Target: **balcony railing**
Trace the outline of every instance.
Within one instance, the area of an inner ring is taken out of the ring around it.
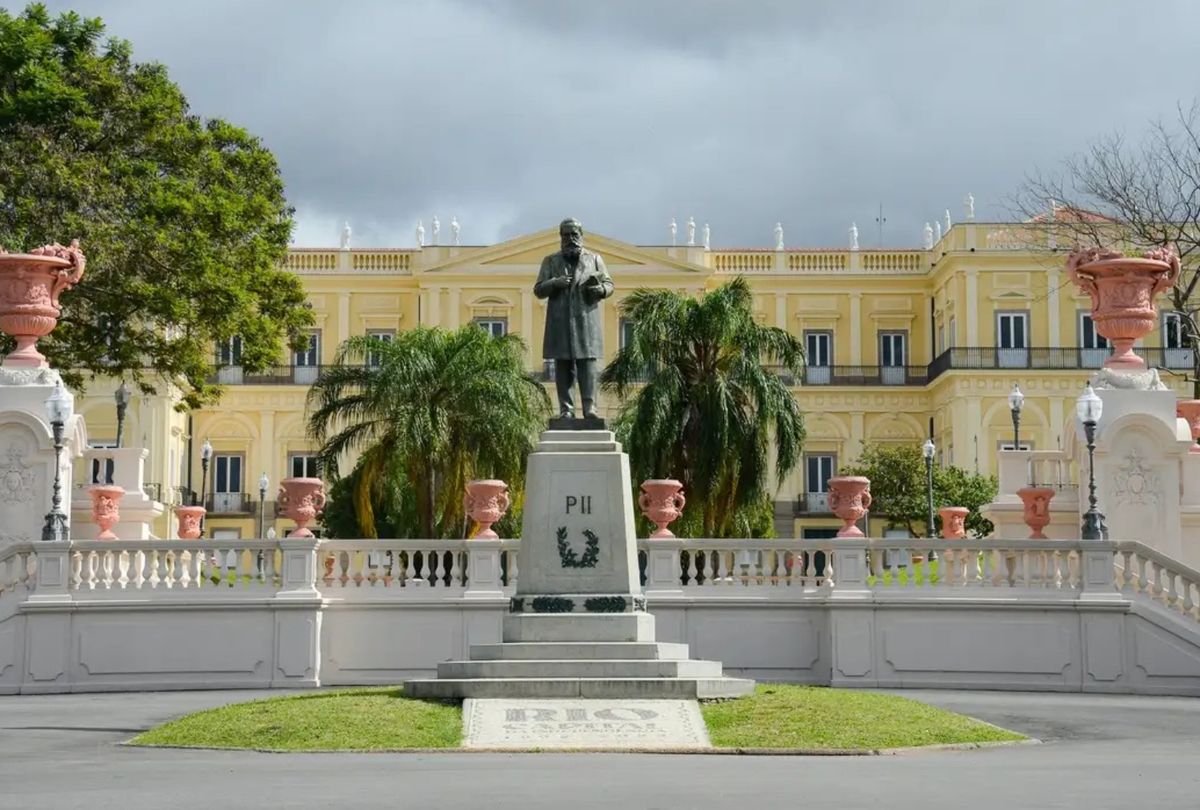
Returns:
[[[1008,349],[995,347],[956,347],[944,351],[927,365],[891,366],[869,365],[832,365],[803,367],[799,378],[779,367],[772,367],[789,386],[923,386],[950,370],[1084,370],[1100,368],[1111,353],[1111,348],[1094,349],[1070,347]],[[223,366],[209,380],[213,383],[240,385],[311,385],[328,366],[321,365],[307,366],[277,365],[258,372],[249,372],[238,366]],[[1186,371],[1194,367],[1192,349],[1134,348],[1152,368]],[[554,362],[548,362],[536,373],[543,382],[554,382]],[[639,380],[645,382],[654,375],[647,371]]]
[[[831,514],[828,492],[807,492],[798,494],[793,512],[797,515]]]
[[[205,506],[209,514],[216,515],[227,514],[252,514],[256,512],[256,503],[251,497],[249,493],[237,492],[217,492],[206,495]]]

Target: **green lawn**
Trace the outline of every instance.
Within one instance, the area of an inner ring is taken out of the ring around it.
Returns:
[[[405,699],[400,689],[392,687],[296,695],[230,705],[192,714],[147,731],[131,741],[135,744],[290,750],[373,750],[407,748],[458,748],[463,730],[460,704]]]
[[[405,699],[400,689],[391,687],[302,694],[236,704],[191,714],[145,732],[131,742],[136,745],[166,745],[299,751],[314,750],[389,750],[411,748],[459,748],[462,734],[461,707],[456,703]],[[702,704],[702,712],[715,748],[875,749],[943,744],[1020,740],[1020,735],[905,698],[860,691],[786,685],[759,685],[752,697]]]
[[[910,699],[862,691],[775,684],[759,684],[752,696],[733,700],[703,704],[702,711],[714,747],[731,748],[878,749],[942,744],[1010,741],[1024,739],[1021,735]]]

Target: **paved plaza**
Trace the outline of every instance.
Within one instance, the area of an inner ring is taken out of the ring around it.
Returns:
[[[0,791],[4,805],[29,810],[73,808],[139,810],[169,806],[174,810],[225,808],[476,808],[641,808],[863,808],[883,803],[897,810],[1052,808],[1126,808],[1151,796],[1156,806],[1194,807],[1200,788],[1194,739],[1200,724],[1200,699],[975,692],[910,692],[902,693],[1039,737],[1044,743],[973,751],[944,751],[882,757],[753,757],[729,755],[515,754],[250,754],[238,752],[133,749],[116,745],[138,731],[185,712],[279,692],[192,692],[0,697]]]

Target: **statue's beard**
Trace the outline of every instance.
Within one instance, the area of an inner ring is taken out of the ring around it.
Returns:
[[[578,259],[582,250],[581,245],[575,244],[568,244],[563,247],[564,256],[572,260]]]

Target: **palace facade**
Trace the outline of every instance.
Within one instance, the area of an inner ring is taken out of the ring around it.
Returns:
[[[1068,282],[1052,228],[971,221],[952,225],[928,250],[710,249],[699,245],[637,246],[589,232],[585,247],[602,255],[618,289],[604,307],[606,350],[615,354],[625,332],[618,309],[622,297],[639,287],[668,288],[696,296],[740,274],[751,281],[757,318],[803,338],[808,364],[802,379],[792,380],[808,429],[804,463],[776,495],[777,530],[799,536],[826,537],[840,524],[828,511],[825,481],[869,443],[936,443],[936,462],[987,473],[996,471],[997,450],[1013,446],[1013,425],[1007,398],[1015,383],[1026,393],[1019,436],[1022,447],[1051,450],[1061,446],[1083,384],[1109,351],[1089,319],[1089,301]],[[171,393],[134,397],[125,420],[125,444],[151,448],[146,464],[147,489],[167,504],[202,490],[201,445],[207,440],[215,450],[203,486],[209,511],[205,534],[220,537],[257,537],[261,526],[275,526],[274,497],[281,477],[316,474],[312,444],[305,434],[305,399],[310,385],[346,338],[360,333],[385,339],[417,324],[455,328],[471,322],[495,334],[518,332],[528,344],[528,369],[544,373],[541,348],[545,308],[531,291],[542,257],[558,249],[555,227],[490,246],[427,246],[417,249],[292,249],[287,267],[301,277],[317,319],[306,351],[294,353],[263,374],[241,369],[239,340],[217,348],[219,381],[227,385],[219,406],[183,415]],[[78,403],[95,446],[109,444],[117,434],[111,383],[96,383]],[[1178,321],[1165,312],[1161,327],[1140,350],[1155,367],[1190,370],[1192,353],[1181,346]],[[155,529],[159,536],[175,536],[174,518],[167,515]],[[103,471],[78,469],[75,480],[88,483]],[[1165,372],[1164,382],[1184,392],[1183,378]],[[264,500],[259,497],[260,474],[271,479]],[[603,413],[615,414],[616,402],[602,402]]]

